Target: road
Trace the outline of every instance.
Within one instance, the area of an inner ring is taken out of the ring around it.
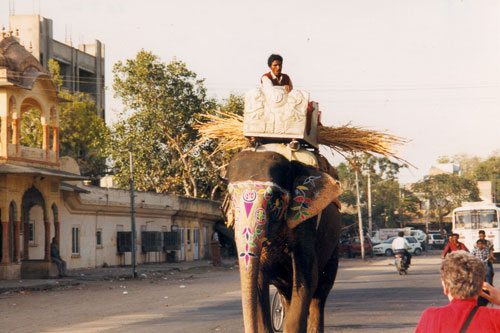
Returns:
[[[89,281],[81,285],[46,291],[0,295],[0,325],[2,332],[212,332],[241,332],[243,328],[239,290],[239,277],[237,269],[202,269],[184,272],[149,274],[146,278],[136,281],[127,280]],[[442,293],[439,277],[439,255],[435,252],[415,257],[408,276],[401,276],[397,274],[390,258],[381,257],[368,260],[364,262],[359,259],[342,259],[336,283],[326,305],[326,332],[412,332],[422,312],[426,307],[445,305],[448,301]]]

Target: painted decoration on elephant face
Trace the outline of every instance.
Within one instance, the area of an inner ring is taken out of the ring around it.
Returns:
[[[273,214],[273,216],[281,218],[288,205],[289,197],[289,193],[273,183],[253,182],[245,182],[241,183],[230,183],[227,190],[231,193],[232,203],[234,208],[235,224],[235,238],[244,243],[244,245],[239,244],[240,251],[239,256],[244,262],[246,270],[251,264],[251,260],[259,258],[259,254],[266,239],[264,235],[266,230],[269,216],[267,212],[268,208]],[[279,196],[273,201],[273,197]]]
[[[298,185],[295,189],[295,195],[293,199],[293,203],[291,207],[291,211],[297,211],[293,218],[294,222],[298,220],[303,221],[309,218],[310,214],[308,211],[310,208],[309,204],[311,203],[312,199],[307,197],[307,194],[310,193],[310,188],[315,186],[315,180],[321,178],[321,176],[308,176],[301,185]]]

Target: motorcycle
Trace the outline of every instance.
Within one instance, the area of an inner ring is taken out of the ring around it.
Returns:
[[[395,255],[395,264],[396,268],[400,275],[406,275],[407,273],[408,267],[407,262],[407,258],[404,253],[405,252],[396,252]]]

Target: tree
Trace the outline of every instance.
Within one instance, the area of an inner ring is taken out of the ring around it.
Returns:
[[[42,148],[43,136],[42,124],[41,119],[41,111],[37,108],[31,108],[26,111],[22,113],[21,117],[20,138],[20,144],[24,146],[32,147],[37,148]]]
[[[397,179],[399,172],[403,165],[390,161],[387,157],[378,157],[366,154],[362,154],[352,161],[358,165],[360,184],[360,198],[364,220],[368,216],[367,207],[368,185],[367,174],[370,173],[372,204],[372,218],[374,226],[383,227],[389,227],[402,226],[411,219],[419,216],[418,209],[419,201],[409,190],[402,189]],[[344,191],[338,199],[343,203],[353,207],[356,203],[355,180],[354,174],[355,170],[353,164],[347,163],[341,163],[336,167],[343,184]]]
[[[197,132],[193,125],[205,120],[199,115],[216,112],[217,108],[216,102],[208,98],[202,80],[198,79],[196,74],[188,69],[185,63],[175,59],[166,65],[158,57],[150,52],[141,50],[134,59],[116,63],[113,69],[115,96],[121,98],[125,108],[120,120],[113,126],[110,153],[113,160],[116,178],[121,187],[126,187],[130,179],[128,151],[131,146],[134,152],[134,179],[138,190],[153,191],[160,193],[170,193],[192,197],[215,198],[221,190],[221,182],[214,175],[226,157],[220,155],[212,156],[216,144],[211,141],[201,145],[197,143]],[[241,99],[233,96],[219,107],[242,111],[242,103]]]
[[[459,164],[462,172],[462,176],[475,182],[480,181],[491,181],[492,187],[493,198],[496,202],[500,196],[500,186],[498,186],[500,175],[500,151],[494,151],[488,158],[482,159],[476,156],[472,156],[465,154],[452,155],[454,156],[448,158],[451,163]]]
[[[96,178],[105,174],[107,170],[106,161],[106,147],[109,136],[109,131],[103,119],[97,115],[97,108],[95,102],[86,94],[77,92],[73,94],[61,88],[63,78],[60,74],[60,68],[57,61],[50,59],[48,64],[52,79],[58,90],[59,96],[68,101],[60,104],[59,119],[60,155],[66,155],[75,159],[79,165],[82,175]]]
[[[467,201],[475,201],[479,200],[479,193],[475,182],[469,179],[460,176],[449,174],[440,174],[433,176],[427,176],[421,181],[413,185],[413,191],[422,193],[426,199],[428,199],[430,203],[430,210],[431,216],[438,219],[439,227],[441,230],[444,217],[450,213],[455,208],[461,205],[462,202]]]

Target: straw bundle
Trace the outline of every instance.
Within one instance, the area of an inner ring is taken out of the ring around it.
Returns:
[[[344,156],[345,152],[350,154],[359,153],[379,154],[388,157],[392,157],[400,161],[408,163],[397,156],[393,147],[397,145],[403,145],[409,140],[382,132],[364,129],[360,127],[349,124],[338,127],[318,126],[318,143],[331,148]]]
[[[353,126],[349,123],[345,125],[338,127],[318,126],[318,143],[331,148],[342,155],[359,153],[380,154],[385,156],[394,158],[402,162],[408,163],[401,158],[397,156],[393,146],[405,144],[409,140],[382,132],[364,129],[360,127]],[[213,139],[219,139],[217,151],[239,150],[248,146],[249,140],[243,136],[243,117],[238,115],[227,113],[220,113],[217,115],[203,115],[207,122],[195,126],[198,130],[200,134],[200,143]]]
[[[240,150],[248,146],[249,141],[243,134],[243,117],[232,113],[219,113],[219,115],[212,115],[206,114],[201,116],[208,122],[198,124],[193,127],[199,131],[199,143],[214,139],[219,139],[218,145],[214,153],[218,151],[223,151]]]

